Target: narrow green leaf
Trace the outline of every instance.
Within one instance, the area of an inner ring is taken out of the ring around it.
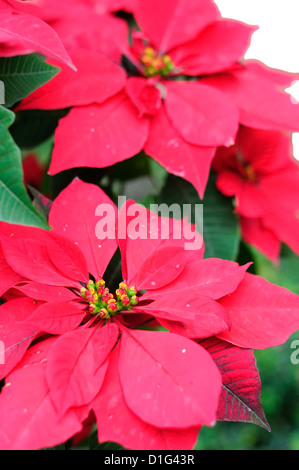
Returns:
[[[203,214],[203,233],[205,244],[205,257],[208,258],[215,257],[224,259],[235,260],[238,254],[239,246],[241,238],[240,236],[239,225],[237,218],[233,212],[233,208],[231,200],[220,193],[215,186],[215,178],[212,172],[205,192],[205,196],[203,202],[204,207]]]
[[[16,145],[11,136],[8,130],[14,119],[14,113],[0,106],[0,220],[2,221],[24,225],[30,225],[44,228],[48,228],[47,224],[34,208],[25,188],[23,181],[23,174],[20,149]]]
[[[0,58],[0,80],[4,83],[5,91],[5,107],[11,107],[16,103],[30,94],[35,90],[50,80],[58,73],[60,69],[51,65],[46,63],[40,55],[36,54],[30,54],[28,55],[16,56],[5,58],[4,57]]]

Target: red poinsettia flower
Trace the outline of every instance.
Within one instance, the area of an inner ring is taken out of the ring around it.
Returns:
[[[50,231],[1,223],[0,293],[5,301],[0,307],[1,338],[5,347],[5,364],[1,365],[1,377],[6,379],[0,395],[1,424],[0,447],[4,449],[35,449],[56,445],[81,432],[83,422],[90,422],[91,411],[97,421],[99,442],[115,441],[130,449],[189,449],[194,446],[200,426],[213,424],[216,419],[252,420],[253,408],[256,423],[259,419],[267,428],[259,400],[260,386],[258,374],[250,348],[264,348],[282,343],[299,327],[299,298],[290,292],[246,272],[247,266],[219,259],[203,259],[203,249],[192,250],[186,249],[186,230],[178,237],[178,229],[193,228],[184,222],[163,218],[130,201],[123,206],[117,216],[115,206],[99,188],[76,179],[53,202],[49,217]],[[109,278],[104,279],[106,268],[119,243],[121,253],[123,280],[114,294],[108,289]],[[117,234],[118,241],[111,236]]]
[[[81,86],[74,89],[75,73],[71,76],[63,72],[40,90],[24,100],[19,109],[50,109],[74,106],[68,115],[61,120],[56,131],[50,175],[76,166],[105,167],[135,155],[143,149],[169,171],[190,181],[202,197],[207,181],[216,146],[229,146],[234,142],[239,122],[254,127],[298,131],[298,106],[291,102],[289,95],[282,90],[298,76],[261,67],[258,62],[242,60],[250,41],[251,35],[256,28],[237,21],[222,19],[214,3],[209,0],[184,0],[147,2],[136,0],[131,7],[141,31],[130,34],[134,44],[124,40],[126,23],[107,15],[96,15],[93,7],[86,7],[84,14],[69,16],[57,22],[55,28],[70,51],[82,49],[107,55],[121,66],[120,57],[127,70],[127,78],[122,88],[103,100],[101,90],[86,98]],[[93,72],[96,59],[98,68],[106,60],[96,57],[85,64],[86,70]]]
[[[71,60],[57,33],[45,22],[36,16],[22,12],[22,3],[17,1],[0,0],[0,57],[7,57],[38,52],[47,57],[54,58],[59,61],[73,67]]]
[[[240,217],[240,224],[244,240],[257,248],[274,261],[278,261],[280,250],[281,242],[286,243],[299,255],[299,242],[298,238],[299,222],[298,216],[299,206],[299,192],[298,188],[299,174],[299,164],[293,157],[292,140],[290,135],[275,131],[256,130],[249,128],[241,127],[234,147],[227,149],[218,149],[213,165],[217,173],[216,185],[223,194],[235,197],[235,211]]]

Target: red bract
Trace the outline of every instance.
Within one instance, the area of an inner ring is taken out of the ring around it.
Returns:
[[[76,166],[99,167],[108,166],[137,154],[142,150],[155,159],[170,172],[186,179],[194,185],[202,198],[216,147],[233,145],[239,123],[262,129],[298,130],[298,107],[283,90],[298,76],[269,69],[254,61],[244,61],[243,57],[256,28],[237,21],[222,19],[214,3],[209,0],[177,0],[169,2],[136,0],[127,8],[132,10],[142,32],[132,31],[133,44],[129,44],[126,23],[108,14],[95,14],[94,6],[86,6],[79,15],[75,11],[56,21],[54,25],[69,51],[82,49],[104,54],[126,68],[127,78],[121,89],[113,91],[103,100],[101,92],[90,89],[89,99],[82,95],[81,89],[74,79],[63,71],[47,85],[23,101],[19,109],[49,109],[73,106],[69,114],[60,120],[55,136],[55,143],[50,170],[50,175]],[[94,63],[89,60],[85,67],[93,73]],[[107,62],[98,57],[98,69]],[[70,84],[68,96],[59,92],[63,88],[67,90]],[[50,94],[51,90],[57,93],[53,100]]]
[[[226,400],[223,390],[229,390],[246,408],[239,418],[244,421],[252,420],[252,412],[266,426],[259,399],[260,385],[258,373],[249,348],[264,348],[282,343],[299,327],[299,297],[246,272],[247,266],[219,259],[204,259],[200,236],[185,222],[163,218],[130,201],[123,205],[118,215],[115,205],[99,188],[76,179],[53,201],[49,217],[50,231],[1,223],[1,271],[7,274],[0,291],[5,302],[0,308],[0,320],[6,357],[1,376],[6,379],[0,397],[1,422],[0,445],[2,449],[37,449],[56,445],[79,433],[84,422],[93,413],[97,422],[99,442],[114,441],[133,449],[191,449],[195,444],[200,426],[213,424],[218,419],[236,419],[235,400]],[[108,290],[109,279],[102,279],[118,245],[121,251],[123,279],[114,295]],[[190,250],[190,232],[197,243]],[[248,374],[244,372],[244,364],[249,367]],[[239,359],[240,371],[236,365],[237,355]],[[223,364],[222,350],[227,358]]]
[[[226,195],[235,197],[236,212],[240,217],[240,224],[244,240],[256,247],[272,260],[278,261],[281,242],[286,243],[299,255],[299,248],[298,232],[299,228],[298,212],[299,208],[299,192],[298,188],[299,168],[297,161],[293,158],[291,136],[277,131],[265,131],[241,127],[235,146],[230,149],[219,149],[214,160],[214,167],[217,173],[216,183],[219,190]]]
[[[38,52],[47,57],[55,58],[61,62],[73,67],[71,60],[56,32],[46,23],[37,17],[20,11],[20,2],[9,2],[5,0],[0,0],[0,56],[7,57],[26,54],[34,52]]]

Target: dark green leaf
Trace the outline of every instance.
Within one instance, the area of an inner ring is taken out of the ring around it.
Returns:
[[[240,236],[237,219],[233,212],[231,200],[221,195],[215,187],[214,176],[212,172],[206,189],[204,200],[200,200],[196,191],[192,185],[186,181],[180,178],[171,175],[163,189],[159,199],[161,203],[171,204],[176,203],[183,207],[183,204],[191,204],[191,222],[196,224],[198,231],[203,235],[205,246],[205,258],[209,258],[214,257],[224,259],[235,260],[237,255],[240,241]],[[203,220],[199,221],[195,219],[195,208],[196,204],[203,204]]]
[[[10,107],[33,92],[35,90],[50,80],[59,72],[59,68],[53,66],[45,62],[42,57],[37,54],[28,54],[30,55],[15,56],[6,58],[2,57],[0,59],[0,80],[4,83],[5,89],[5,106]]]
[[[41,144],[52,136],[58,124],[59,119],[65,116],[68,112],[68,110],[64,109],[62,110],[58,110],[48,111],[38,110],[22,111],[17,113],[15,121],[11,128],[11,133],[17,145],[24,150],[29,150]]]
[[[8,130],[14,119],[14,114],[10,111],[0,106],[0,220],[2,221],[24,225],[28,225],[37,226],[43,228],[48,228],[48,226],[34,208],[25,188],[23,181],[23,173],[21,159],[21,154],[19,149],[13,140]]]

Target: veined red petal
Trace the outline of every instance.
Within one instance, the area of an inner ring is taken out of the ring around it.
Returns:
[[[57,339],[51,338],[35,345],[31,348],[23,359],[21,364],[7,377],[0,396],[0,411],[4,421],[1,426],[0,437],[0,449],[15,450],[37,450],[43,448],[49,448],[66,441],[81,430],[81,424],[74,411],[67,412],[63,417],[59,417],[50,396],[45,376],[45,369],[47,362],[48,349]]]
[[[256,75],[260,75],[263,78],[272,82],[276,85],[284,89],[290,87],[293,83],[299,79],[299,73],[292,73],[272,68],[267,66],[263,63],[257,60],[253,59],[249,59],[244,62],[246,69],[252,72]]]
[[[191,75],[203,75],[217,73],[227,70],[239,62],[243,57],[250,43],[251,36],[257,28],[235,20],[222,19],[206,27],[196,39],[180,46],[171,53],[171,57],[177,68],[182,68],[184,73]]]
[[[176,279],[180,275],[184,268],[186,263],[186,254],[183,248],[169,246],[156,251],[150,256],[145,261],[140,267],[137,275],[136,280],[131,280],[138,290],[149,289],[154,289],[163,287]]]
[[[24,99],[17,108],[18,110],[35,109],[52,110],[103,102],[104,101],[120,91],[125,86],[125,72],[104,55],[86,50],[76,50],[70,54],[77,70],[75,71],[66,66],[62,66],[61,71],[51,80]],[[59,65],[52,61],[50,61],[54,65]]]
[[[56,299],[59,301],[66,302],[74,299],[74,293],[70,290],[66,288],[59,286],[50,286],[36,282],[22,279],[23,282],[19,283],[15,288],[15,289],[29,297],[36,300],[46,301],[50,301]]]
[[[44,303],[36,308],[33,313],[26,318],[23,323],[26,325],[31,326],[39,331],[55,335],[59,335],[76,328],[85,316],[85,312],[73,302],[59,302],[52,299],[52,301]]]
[[[22,280],[22,276],[21,276],[12,269],[7,262],[4,256],[3,251],[1,245],[0,246],[0,296],[2,296],[7,290],[15,285],[20,281]]]
[[[122,330],[121,347],[119,365],[119,371],[121,383],[126,402],[130,409],[145,422],[161,428],[186,428],[203,424],[210,425],[214,423],[221,385],[220,374],[211,358],[204,349],[194,342],[186,338],[166,332]],[[194,362],[198,365],[196,374],[193,367]]]
[[[149,424],[143,421],[133,413],[127,405],[123,393],[118,371],[119,351],[118,345],[111,354],[108,368],[102,389],[92,404],[97,419],[98,427],[98,438],[100,443],[110,441],[117,442],[129,449],[142,450],[152,450],[191,449],[194,447],[199,430],[199,427],[184,429],[160,429]]]
[[[139,118],[135,107],[127,96],[122,92],[99,105],[92,105],[73,108],[67,116],[61,119],[55,134],[55,144],[49,172],[52,175],[67,169],[85,166],[93,168],[99,168],[106,167],[135,155],[141,151],[148,136],[148,118]]]
[[[258,276],[246,273],[244,279],[234,293],[221,299],[221,304],[226,308],[231,320],[231,326],[230,330],[219,335],[219,338],[244,348],[258,349],[262,349],[278,345],[284,343],[299,327],[299,301],[298,296],[284,288],[273,284]]]
[[[173,0],[170,2],[162,2],[158,0],[145,1],[143,0],[137,0],[136,7],[134,11],[137,22],[145,34],[156,47],[158,49],[165,52],[178,45],[192,39],[197,35],[210,23],[216,20],[220,15],[218,10],[214,3],[206,0]]]
[[[47,243],[51,243],[51,238],[49,232],[41,230],[41,236],[40,240],[28,238],[22,238],[17,236],[9,237],[1,235],[1,242],[4,255],[6,260],[12,269],[20,275],[30,280],[55,286],[64,286],[66,287],[77,286],[77,282],[66,276],[57,268],[50,258],[47,248]]]
[[[215,88],[206,85],[201,82],[192,82],[176,81],[178,82],[167,83],[167,92],[165,103],[167,113],[172,123],[176,129],[187,142],[195,145],[206,146],[229,146],[234,142],[238,129],[239,113],[235,105],[222,93],[217,92]]]
[[[194,226],[184,219],[183,220],[180,207],[170,208],[157,205],[157,213],[149,210],[133,201],[126,201],[119,212],[118,235],[118,241],[122,257],[122,265],[123,279],[133,281],[136,277],[141,264],[158,250],[170,247],[184,247],[186,258],[190,257],[192,250],[197,252],[197,256],[202,257],[204,248],[202,236],[196,231]],[[163,212],[163,209],[170,210],[166,218],[166,214],[161,217],[157,214]],[[171,214],[172,209],[179,209],[179,213]],[[174,215],[173,219],[168,216]]]
[[[38,303],[30,299],[23,297],[6,302],[0,306],[0,320],[1,342],[0,379],[4,378],[22,358],[31,343],[35,338],[39,330],[34,325],[27,325],[24,322],[34,311],[38,307]]]
[[[72,4],[68,6],[68,11],[60,16],[59,20],[54,22],[54,27],[65,46],[70,53],[79,49],[101,53],[113,60],[116,63],[121,63],[121,55],[127,53],[128,47],[128,37],[129,33],[127,23],[121,19],[108,14],[102,14],[98,10],[102,8],[99,3],[93,8],[86,7],[80,11],[76,9],[76,5],[71,1]]]
[[[6,56],[11,56],[16,55],[16,50],[13,46],[15,45],[19,54],[25,54],[34,52],[38,52],[48,57],[54,58],[72,67],[73,64],[60,39],[56,32],[46,23],[39,18],[25,13],[20,12],[8,4],[6,8],[0,10],[0,42],[4,43],[4,47],[8,46]]]
[[[158,321],[161,324],[171,332],[195,339],[204,338],[219,334],[229,328],[229,317],[225,309],[219,303],[212,299],[200,294],[194,289],[184,291],[174,292],[156,297],[155,292],[151,295],[150,291],[146,293],[143,299],[149,298],[155,301],[146,306],[135,307],[134,311],[139,310],[155,317]]]
[[[117,221],[117,210],[114,204],[106,194],[97,186],[83,182],[76,178],[67,188],[65,188],[53,202],[49,216],[49,223],[53,228],[55,233],[62,235],[68,238],[81,249],[84,254],[86,260],[89,273],[96,277],[102,276],[117,247],[115,228]],[[107,223],[111,226],[111,233],[106,234],[101,231],[97,230],[98,216],[104,217],[107,211],[109,219]]]
[[[202,78],[202,83],[213,86],[226,95],[231,102],[237,106],[240,112],[240,123],[246,126],[258,129],[271,130],[278,130],[291,132],[295,132],[299,131],[299,105],[293,102],[290,95],[277,87],[273,82],[244,68],[239,70],[233,71],[227,74],[221,74],[209,77]]]
[[[146,153],[156,160],[169,172],[175,175],[183,178],[192,183],[197,190],[202,199],[208,179],[210,171],[211,163],[215,154],[215,148],[203,147],[190,144],[182,138],[179,132],[171,124],[163,106],[151,121],[149,136],[144,149]]]
[[[96,396],[102,385],[108,365],[107,357],[117,341],[118,335],[118,329],[116,325],[112,324],[108,324],[101,328],[82,328],[63,334],[54,344],[49,353],[46,374],[47,382],[50,389],[51,397],[60,416],[64,415],[66,411],[72,407],[86,405]]]
[[[247,269],[251,263],[240,266],[236,262],[214,258],[203,259],[192,256],[188,260],[181,275],[170,284],[161,289],[155,290],[154,297],[167,295],[173,292],[184,291],[182,292],[195,291],[200,295],[216,300],[235,291],[240,283],[243,279]]]

